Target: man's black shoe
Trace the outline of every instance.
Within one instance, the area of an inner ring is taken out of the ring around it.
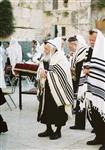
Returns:
[[[101,150],[105,150],[105,144],[103,145],[98,149]]]
[[[46,131],[38,134],[39,137],[47,137],[51,136],[54,132],[52,131],[46,130]]]
[[[85,128],[84,127],[72,126],[71,125],[70,129],[74,129],[75,130],[76,129],[81,130],[85,130]]]
[[[0,123],[1,127],[0,125],[0,133],[4,133],[8,131],[7,123],[4,121]]]
[[[90,141],[87,142],[87,145],[99,145],[103,143],[101,142],[95,138],[94,140]]]
[[[49,139],[51,140],[55,140],[61,138],[61,133],[59,132],[60,133],[56,132],[50,136]]]

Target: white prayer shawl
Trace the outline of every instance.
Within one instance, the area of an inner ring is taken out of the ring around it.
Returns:
[[[83,73],[82,71],[80,82],[78,94],[78,98],[83,99],[85,98],[86,102],[91,101],[93,106],[93,107],[97,109],[101,116],[103,116],[105,122],[105,38],[102,33],[98,30],[97,29],[98,34],[97,35],[96,42],[93,51],[92,57],[90,63],[89,62],[90,68],[90,73],[87,77],[83,75]],[[82,108],[80,109],[83,109],[84,106],[85,108],[85,100],[81,106]]]
[[[22,49],[20,45],[16,39],[12,39],[10,42],[10,46],[7,48],[7,52],[9,59],[10,57],[10,62],[12,66],[12,70],[14,74],[14,71],[13,70],[16,64],[17,63],[22,62]]]
[[[83,60],[84,60],[87,48],[87,45],[85,40],[83,36],[79,35],[76,36],[76,37],[78,41],[78,46],[76,51],[73,57],[73,62],[72,62],[74,65]]]
[[[87,47],[86,41],[85,40],[83,36],[81,35],[76,35],[76,37],[78,41],[78,49],[80,49],[82,47]]]
[[[92,103],[94,107],[95,108],[97,109],[100,114],[100,115],[104,117],[104,122],[105,120],[105,38],[102,33],[98,30],[96,31],[98,32],[97,35],[96,42],[94,47],[92,56],[90,64],[90,73],[88,77],[87,86],[88,90],[86,94],[86,98],[90,100]]]
[[[36,51],[33,56],[32,59],[33,62],[37,63],[41,56],[41,52],[40,51]]]
[[[3,59],[1,55],[0,56],[0,88],[6,88],[6,86],[4,78],[4,74],[3,63]]]
[[[73,109],[71,109],[73,102],[73,94],[72,79],[70,71],[68,62],[66,56],[60,51],[56,51],[58,52],[55,52],[51,58],[50,62],[50,66],[49,70],[51,71],[48,71],[47,76],[48,81],[51,92],[55,101],[58,106],[64,105],[65,107],[65,111],[70,115],[68,116],[72,116],[71,110]]]
[[[4,45],[0,46],[0,53],[3,59],[2,64],[3,64],[3,68],[5,68],[5,64],[7,60],[6,52],[4,47],[2,46]]]
[[[63,53],[63,55],[64,53],[65,55],[64,50],[61,45],[63,44],[61,44],[62,42],[62,37],[57,37],[55,38],[47,41],[57,48],[57,50]]]
[[[84,60],[85,58],[86,52],[88,47],[87,46],[85,40],[82,36],[77,36],[78,40],[78,47],[74,55],[73,56],[71,63],[71,69],[75,68],[73,69],[75,69],[77,63],[78,63]],[[79,89],[79,93],[77,94],[81,94],[81,91],[83,96],[84,94],[83,95],[84,90],[83,89],[81,90],[80,86]],[[81,76],[83,76],[83,70],[81,70]],[[82,80],[82,78],[79,79]],[[82,88],[84,88],[83,86]],[[81,84],[81,81],[80,82]]]
[[[40,44],[37,40],[37,44],[36,51],[40,51]]]
[[[57,37],[55,38],[47,41],[57,48],[58,51],[61,51],[62,47],[61,49],[61,37]]]
[[[72,66],[76,67],[74,66],[79,62],[83,61],[85,59],[85,55],[86,53],[87,47],[80,47],[82,48],[78,49],[73,57],[72,62]]]

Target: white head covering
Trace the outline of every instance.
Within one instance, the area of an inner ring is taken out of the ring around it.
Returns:
[[[19,44],[18,43],[17,39],[16,39],[12,37],[10,41],[10,46],[15,44]]]
[[[83,47],[87,47],[86,41],[85,41],[84,37],[80,35],[76,35],[76,37],[78,41],[78,46],[79,48]]]
[[[96,41],[94,46],[93,55],[91,56],[96,57],[97,57],[105,61],[105,38],[101,31],[97,30],[99,29],[94,29],[93,31],[97,32],[97,36]]]
[[[62,40],[61,42],[61,37],[57,37],[52,40],[48,40],[48,44],[49,43],[56,47],[58,51],[61,51],[61,44]]]

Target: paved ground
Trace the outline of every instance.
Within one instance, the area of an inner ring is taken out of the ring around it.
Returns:
[[[69,127],[70,126],[74,124],[74,115],[72,119],[69,118],[69,119],[65,127],[63,127],[62,132],[62,138],[54,141],[49,140],[49,138],[40,138],[36,135],[40,132],[45,130],[45,126],[41,124],[36,121],[37,115],[38,102],[36,98],[36,96],[28,95],[23,95],[23,110],[21,111],[20,112],[19,108],[15,109],[9,98],[7,97],[8,102],[11,104],[12,110],[11,112],[6,103],[1,108],[1,112],[6,121],[7,121],[9,130],[7,133],[3,134],[0,135],[0,150],[98,150],[100,146],[87,146],[85,142],[94,138],[94,134],[90,134],[91,128],[88,122],[87,123],[86,129],[85,131],[75,130],[70,130]],[[12,95],[12,96],[14,100],[18,107],[18,88],[17,87],[15,94]]]

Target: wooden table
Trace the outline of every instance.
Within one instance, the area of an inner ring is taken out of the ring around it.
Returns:
[[[19,76],[19,109],[22,110],[22,94],[35,94],[37,93],[22,92],[22,76],[31,76],[36,74],[37,73],[38,65],[36,64],[29,64],[21,63],[17,63],[14,69],[15,74]]]

